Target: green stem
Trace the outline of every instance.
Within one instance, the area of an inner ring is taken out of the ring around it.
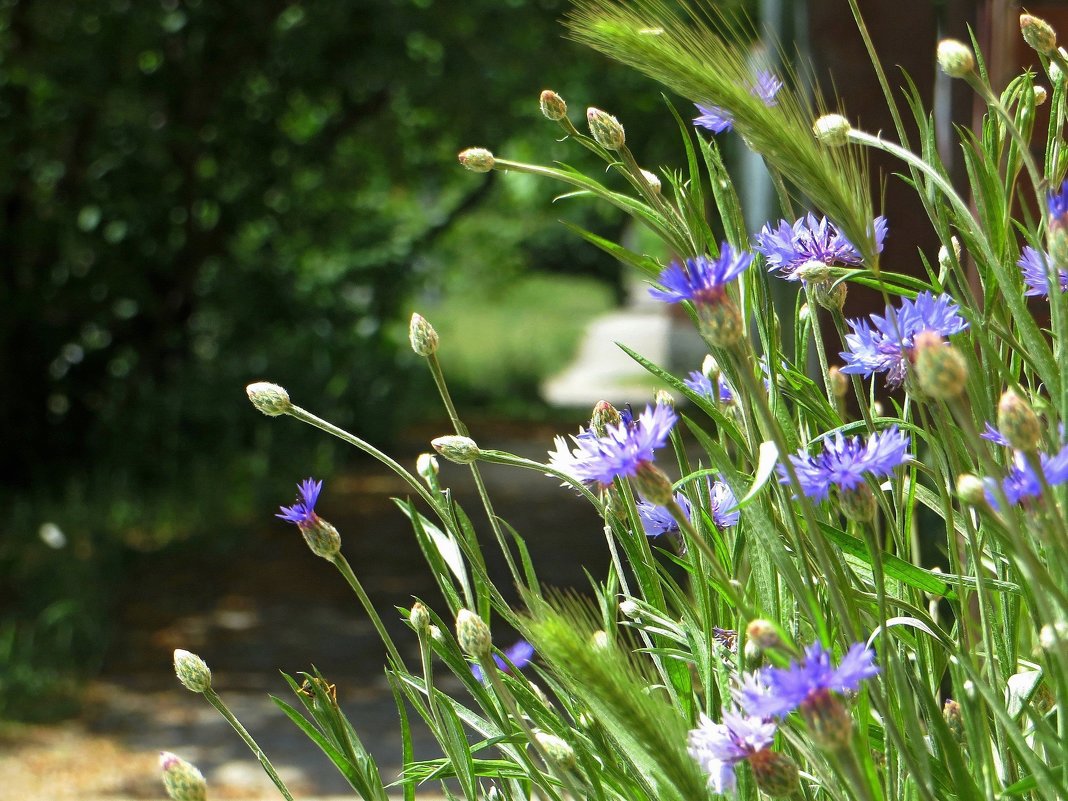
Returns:
[[[367,613],[384,644],[396,669],[404,669],[404,662],[385,626],[347,560],[342,554],[338,553],[330,560],[344,577],[357,596],[361,604]]]

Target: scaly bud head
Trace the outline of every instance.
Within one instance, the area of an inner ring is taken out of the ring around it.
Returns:
[[[622,422],[622,418],[619,412],[612,404],[605,400],[600,400],[595,406],[591,415],[590,428],[596,436],[601,437],[606,435],[610,427],[616,427]]]
[[[754,619],[747,624],[746,633],[747,640],[753,642],[761,651],[778,648],[782,643],[778,628],[774,623],[765,619]]]
[[[848,141],[848,136],[851,130],[851,126],[849,122],[844,116],[836,114],[827,114],[818,118],[813,125],[813,133],[818,142],[830,147],[839,147],[845,145]]]
[[[577,762],[573,748],[563,739],[555,735],[536,729],[534,736],[547,758],[558,767],[566,769],[573,768]]]
[[[792,759],[787,755],[767,749],[762,749],[748,758],[757,785],[764,793],[773,798],[788,798],[800,789],[798,768]]]
[[[1053,85],[1058,85],[1064,81],[1064,75],[1059,65],[1056,60],[1051,59],[1048,65],[1047,72]],[[1057,49],[1062,57],[1068,59],[1068,52],[1062,47]]]
[[[958,476],[956,483],[956,491],[957,495],[963,502],[973,506],[987,504],[986,487],[983,480],[973,474],[965,473]]]
[[[732,300],[725,295],[716,302],[712,303],[697,303],[697,309],[699,330],[709,343],[715,347],[727,349],[735,346],[742,340],[744,333],[744,323],[740,312]]]
[[[418,356],[429,357],[435,353],[439,344],[439,336],[433,327],[427,320],[417,313],[413,313],[410,323],[409,337],[412,349]]]
[[[471,438],[455,435],[447,435],[432,440],[431,444],[438,453],[450,461],[460,464],[470,464],[475,462],[480,455],[480,451],[476,443]]]
[[[952,39],[943,39],[937,45],[937,61],[942,71],[951,77],[958,78],[965,77],[974,71],[975,65],[974,53],[965,43]]]
[[[652,462],[647,461],[640,463],[633,478],[634,485],[640,495],[651,504],[666,507],[674,503],[674,491],[670,479]]]
[[[170,752],[160,752],[160,765],[162,781],[167,794],[172,801],[206,801],[207,795],[206,782],[200,771],[194,766]]]
[[[592,137],[600,145],[608,150],[618,150],[625,145],[625,133],[623,127],[615,117],[597,108],[591,107],[587,109],[587,120]]]
[[[641,615],[640,608],[636,602],[628,598],[620,602],[619,609],[622,615],[627,618],[633,620],[637,619]]]
[[[439,466],[436,457],[428,453],[424,453],[417,456],[416,466],[417,474],[421,477],[428,483],[433,483],[439,474]]]
[[[174,669],[177,677],[184,687],[193,692],[202,693],[211,688],[212,674],[205,661],[195,654],[182,649],[175,649],[173,656]]]
[[[956,236],[951,236],[951,243],[953,254],[953,261],[950,261],[949,251],[944,245],[940,247],[937,257],[938,263],[941,270],[945,271],[951,268],[954,262],[959,263],[961,254],[961,248],[959,240]]]
[[[1025,452],[1037,451],[1041,436],[1041,426],[1037,416],[1028,402],[1014,391],[1010,389],[1003,394],[998,404],[997,427],[1013,448]]]
[[[668,390],[658,389],[654,395],[654,402],[656,405],[663,406],[670,408],[674,408],[675,404],[675,399]]]
[[[852,740],[853,728],[852,720],[841,699],[825,688],[811,693],[801,705],[800,709],[813,740],[821,747],[830,751],[836,751],[848,747]]]
[[[292,407],[289,395],[285,389],[279,385],[267,382],[254,382],[245,387],[249,399],[257,410],[268,416],[277,416],[287,413]]]
[[[1057,46],[1057,39],[1055,30],[1043,19],[1024,13],[1019,18],[1021,33],[1024,40],[1037,52],[1042,55],[1049,56],[1054,52]]]
[[[961,353],[954,347],[945,343],[940,334],[934,331],[923,331],[915,337],[915,369],[920,388],[931,398],[945,400],[955,398],[963,392],[967,377],[967,365]]]
[[[610,649],[610,641],[607,634],[604,630],[596,630],[591,637],[590,645],[594,651],[605,651]]]
[[[429,632],[430,624],[430,615],[428,609],[422,602],[416,601],[412,606],[409,615],[409,621],[415,631],[421,636]]]
[[[868,522],[874,519],[877,507],[876,499],[871,489],[865,482],[852,488],[842,488],[839,492],[839,506],[845,517],[858,522]]]
[[[943,716],[952,737],[959,744],[963,743],[964,739],[964,729],[961,705],[955,700],[950,699],[945,702],[943,709]]]
[[[482,148],[469,148],[458,154],[458,159],[462,166],[471,172],[483,173],[491,171],[494,167],[495,161],[493,154],[489,150]]]
[[[1048,100],[1048,91],[1044,86],[1038,85],[1034,85],[1033,90],[1034,102],[1036,106],[1041,106]]]
[[[844,307],[847,296],[848,288],[845,282],[834,284],[823,281],[813,286],[813,296],[819,306],[829,310],[841,312]]]
[[[333,525],[316,515],[313,519],[304,524],[298,526],[310,550],[319,557],[330,560],[339,553],[341,546],[341,540],[339,532]]]
[[[555,121],[559,121],[565,118],[567,113],[567,107],[565,101],[556,93],[550,90],[544,90],[540,96],[540,108],[543,115],[550,120]]]
[[[460,609],[456,619],[456,625],[457,639],[463,651],[469,655],[478,659],[489,658],[492,647],[491,634],[489,628],[479,615],[466,609]]]

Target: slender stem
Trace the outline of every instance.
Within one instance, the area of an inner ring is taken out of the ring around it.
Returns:
[[[404,662],[385,626],[347,560],[342,554],[338,553],[330,560],[344,577],[357,596],[372,622],[379,636],[382,640],[396,668],[404,669]]]
[[[229,709],[218,694],[210,687],[202,693],[205,698],[227,721],[251,750],[258,760],[272,782],[287,801],[293,801],[293,798],[285,784],[279,776],[268,758],[249,733]]]

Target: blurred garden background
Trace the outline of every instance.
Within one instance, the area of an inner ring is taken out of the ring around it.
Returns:
[[[325,436],[254,412],[243,386],[261,378],[284,385],[298,404],[409,460],[448,428],[426,369],[408,349],[407,320],[416,309],[436,325],[446,376],[475,436],[525,441],[533,456],[550,448],[552,434],[573,431],[588,412],[549,406],[538,389],[573,357],[586,325],[629,297],[621,267],[559,221],[616,241],[637,236],[615,211],[577,198],[554,200],[561,188],[525,175],[475,174],[460,169],[455,154],[467,146],[484,146],[510,159],[602,171],[538,112],[538,94],[551,87],[568,101],[576,125],[591,104],[620,117],[630,146],[649,170],[679,169],[684,158],[669,105],[692,117],[690,104],[563,38],[564,0],[226,0],[0,0],[0,502],[0,750],[14,745],[30,725],[84,716],[95,676],[152,672],[169,682],[169,650],[201,635],[159,629],[161,622],[214,604],[234,620],[251,613],[237,586],[290,600],[290,607],[259,611],[263,630],[285,630],[306,661],[269,669],[304,670],[319,659],[318,645],[338,633],[328,621],[286,617],[308,599],[291,589],[300,585],[345,608],[343,588],[316,587],[323,575],[292,531],[270,517],[308,474],[327,478],[326,505],[350,547],[378,565],[387,603],[430,585],[402,555],[386,558],[406,529],[371,467]],[[885,126],[866,57],[844,0],[721,2],[784,43],[763,53],[771,62],[811,58],[814,80],[844,96],[846,113],[874,132]],[[911,72],[925,98],[941,93],[945,119],[971,120],[934,75],[932,52],[939,35],[964,35],[968,22],[989,42],[1016,25],[1009,2],[862,2],[879,51]],[[934,238],[903,209],[893,219],[888,254],[911,262]],[[260,665],[272,655],[242,640],[221,658]],[[735,169],[749,169],[737,138],[726,134],[718,143]],[[748,207],[773,217],[756,165]],[[874,190],[892,207],[901,187],[884,173]],[[1056,8],[1030,9],[1057,23]],[[1018,56],[993,48],[1009,64]]]

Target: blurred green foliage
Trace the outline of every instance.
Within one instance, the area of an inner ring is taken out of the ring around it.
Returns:
[[[576,124],[589,103],[621,115],[634,150],[654,167],[671,147],[674,127],[646,81],[561,38],[565,0],[413,0],[212,2],[208,0],[0,0],[0,350],[1,487],[9,509],[0,548],[0,662],[31,662],[40,669],[0,675],[0,697],[35,692],[54,667],[57,688],[66,664],[95,665],[106,638],[105,616],[125,548],[156,548],[193,530],[216,539],[236,514],[254,508],[255,488],[285,498],[295,477],[326,468],[338,457],[332,444],[254,413],[242,391],[250,380],[269,379],[287,386],[296,401],[376,442],[419,411],[422,368],[407,350],[406,322],[412,300],[472,289],[471,303],[494,297],[527,270],[579,273],[617,281],[617,266],[552,222],[560,214],[611,238],[623,221],[579,201],[553,206],[551,185],[464,172],[454,159],[461,148],[481,144],[518,159],[584,161],[538,113],[537,94],[550,85],[571,101]],[[69,544],[51,549],[37,534],[46,521],[60,525]],[[463,336],[455,316],[445,322],[450,336]]]

